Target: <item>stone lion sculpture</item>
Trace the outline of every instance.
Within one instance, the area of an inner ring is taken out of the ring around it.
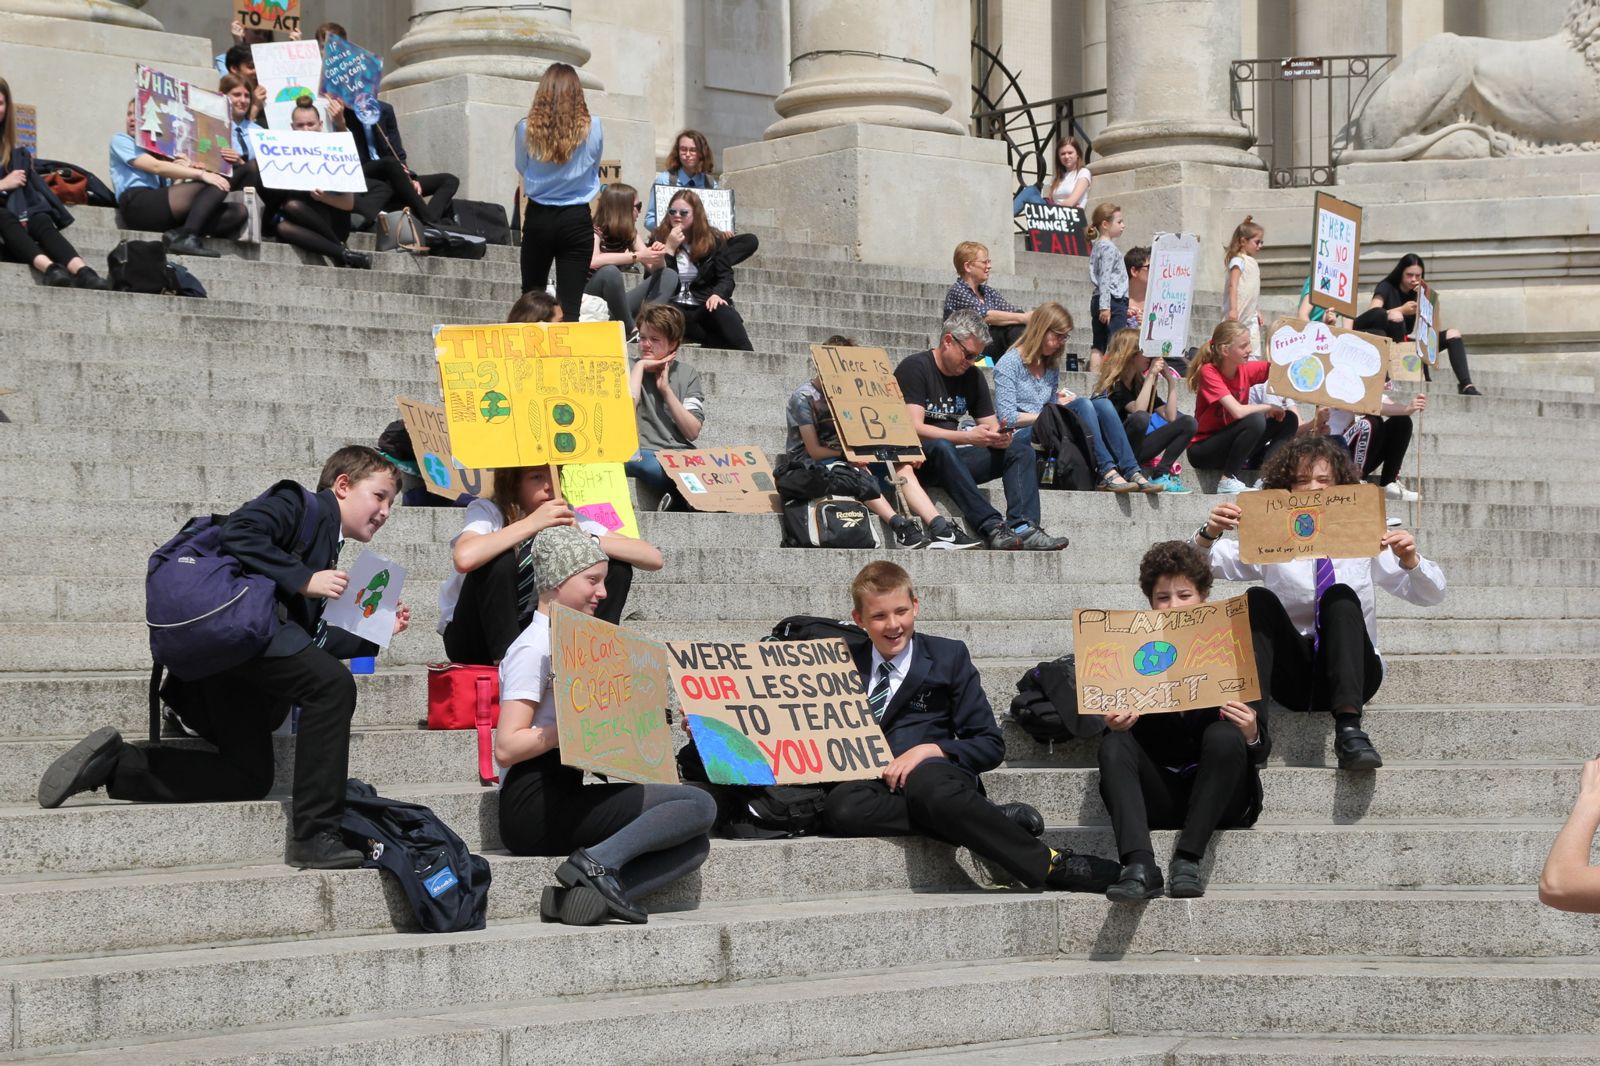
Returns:
[[[1600,0],[1573,0],[1559,33],[1536,40],[1511,42],[1444,33],[1430,39],[1406,57],[1373,92],[1352,123],[1350,149],[1341,154],[1340,162],[1371,162],[1420,158],[1458,159],[1600,149]]]

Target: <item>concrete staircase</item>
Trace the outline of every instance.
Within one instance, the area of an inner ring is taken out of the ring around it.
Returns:
[[[458,512],[398,509],[374,544],[410,567],[414,624],[361,686],[350,772],[432,806],[494,864],[490,927],[483,932],[430,938],[410,932],[406,904],[372,872],[299,873],[280,865],[286,821],[281,791],[265,802],[161,807],[111,803],[95,793],[42,812],[31,799],[39,771],[72,740],[105,723],[141,733],[147,652],[140,577],[145,556],[190,514],[229,509],[283,475],[309,480],[333,446],[372,439],[394,415],[393,396],[436,397],[429,326],[440,321],[500,321],[518,291],[514,250],[471,264],[381,255],[373,272],[334,272],[280,246],[222,246],[227,258],[189,263],[213,293],[207,302],[41,289],[21,267],[0,267],[0,333],[13,357],[0,372],[0,470],[12,501],[0,522],[0,1061],[75,1059],[113,1063],[899,1063],[1168,1066],[1595,1062],[1600,1023],[1599,921],[1541,908],[1531,888],[1586,757],[1599,749],[1600,502],[1582,480],[1600,436],[1593,357],[1524,375],[1518,355],[1478,360],[1486,401],[1435,389],[1421,440],[1420,542],[1451,579],[1447,603],[1426,612],[1386,598],[1380,637],[1391,672],[1368,723],[1389,765],[1366,777],[1334,771],[1326,720],[1280,714],[1261,824],[1215,838],[1206,898],[1118,908],[1098,897],[977,892],[971,858],[922,839],[718,842],[702,871],[653,900],[649,926],[569,929],[529,919],[558,859],[515,859],[500,849],[494,796],[477,785],[471,737],[424,731],[424,662],[441,658],[433,600]],[[1136,607],[1135,562],[1146,543],[1192,531],[1213,501],[1197,492],[1168,498],[1046,493],[1044,525],[1074,541],[1064,554],[892,553],[919,581],[925,630],[968,640],[1001,715],[1024,668],[1064,650],[1073,606]],[[706,442],[782,448],[782,399],[806,374],[807,344],[839,330],[899,355],[928,343],[948,274],[848,264],[837,249],[766,238],[762,253],[740,269],[739,297],[758,352],[687,351],[712,390]],[[646,512],[640,521],[669,566],[635,581],[628,623],[651,635],[756,638],[786,613],[847,611],[845,584],[870,552],[779,550],[775,518]],[[1038,805],[1054,844],[1111,854],[1090,744],[1039,746],[1005,721],[1010,761],[987,779],[993,797]],[[1028,255],[996,286],[1023,305],[1057,297],[1076,313],[1088,304],[1083,262]],[[98,262],[120,236],[109,212],[81,211],[70,236]],[[280,783],[294,751],[280,740]]]

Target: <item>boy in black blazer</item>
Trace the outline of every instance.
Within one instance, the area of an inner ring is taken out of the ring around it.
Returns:
[[[290,482],[228,516],[222,532],[222,548],[250,571],[274,580],[281,622],[261,655],[199,682],[170,684],[162,692],[189,730],[217,746],[214,752],[183,747],[126,745],[115,728],[101,728],[56,760],[44,774],[37,793],[41,807],[55,808],[72,795],[105,787],[110,798],[156,802],[192,802],[260,799],[268,793],[274,777],[272,734],[296,704],[300,707],[287,864],[301,868],[334,869],[359,867],[363,855],[343,845],[337,829],[343,812],[350,729],[357,698],[356,684],[342,659],[376,654],[378,647],[346,631],[321,624],[325,602],[344,593],[349,577],[339,565],[339,551],[346,539],[367,543],[385,522],[400,485],[397,469],[372,448],[351,445],[336,452],[324,465],[316,494],[317,520],[303,557],[294,552],[307,507],[306,491]],[[395,634],[407,629],[410,610],[402,603],[396,613]]]
[[[1037,836],[1045,828],[1038,812],[1024,804],[998,806],[986,798],[978,775],[997,766],[1005,756],[1003,739],[966,646],[959,641],[913,633],[919,605],[908,573],[897,564],[881,561],[868,564],[852,582],[853,619],[867,631],[873,643],[855,654],[866,683],[870,706],[895,757],[880,779],[839,783],[828,794],[823,817],[830,832],[845,836],[907,835],[918,832],[966,848],[1008,872],[1015,880],[1027,886],[1103,890],[1115,875],[1116,864],[1049,848]]]

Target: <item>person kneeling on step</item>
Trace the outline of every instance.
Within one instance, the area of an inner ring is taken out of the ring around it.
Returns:
[[[690,786],[619,783],[584,785],[583,771],[562,764],[558,741],[551,646],[550,611],[555,603],[592,616],[605,597],[607,557],[591,537],[570,526],[551,526],[533,537],[532,558],[538,585],[538,607],[532,622],[511,646],[500,666],[501,712],[494,736],[494,758],[504,770],[499,798],[500,833],[505,846],[515,855],[570,855],[556,870],[558,885],[544,889],[540,918],[572,925],[594,925],[612,918],[641,925],[649,919],[640,899],[697,869],[707,857],[717,806],[710,794]]]
[[[1114,901],[1139,901],[1161,895],[1163,876],[1155,861],[1150,829],[1180,829],[1171,861],[1170,896],[1191,899],[1205,894],[1200,865],[1212,833],[1219,828],[1247,828],[1255,823],[1263,805],[1259,769],[1271,750],[1264,699],[1253,704],[1231,701],[1218,707],[1145,715],[1134,712],[1108,714],[1098,753],[1101,795],[1111,819],[1123,868],[1117,881],[1105,894]],[[1207,601],[1213,580],[1210,561],[1200,549],[1179,540],[1153,544],[1140,563],[1139,585],[1153,610],[1183,609]]]
[[[1004,741],[966,646],[960,641],[914,633],[919,606],[909,574],[897,564],[879,560],[864,567],[852,582],[853,620],[867,631],[872,643],[856,651],[855,660],[867,687],[868,705],[882,729],[894,758],[879,779],[844,782],[831,787],[825,802],[824,822],[829,833],[849,837],[923,834],[964,848],[1024,886],[1101,892],[1114,880],[1118,866],[1109,860],[1052,849],[1039,840],[1045,826],[1039,812],[1025,803],[995,804],[986,797],[979,775],[998,766],[1004,756]]]
[[[1370,558],[1302,558],[1269,566],[1242,562],[1237,541],[1223,539],[1224,532],[1239,527],[1240,508],[1230,501],[1217,504],[1191,541],[1210,555],[1214,575],[1232,581],[1260,580],[1275,598],[1250,598],[1252,628],[1272,638],[1257,642],[1257,668],[1262,678],[1270,678],[1271,698],[1289,710],[1332,712],[1335,726],[1334,748],[1341,770],[1374,770],[1383,762],[1361,724],[1362,709],[1380,689],[1385,669],[1376,647],[1376,587],[1418,606],[1435,606],[1445,599],[1446,581],[1440,566],[1420,555],[1412,533],[1391,528],[1382,538],[1379,550]],[[1283,445],[1262,470],[1262,488],[1306,492],[1359,483],[1361,474],[1339,438],[1303,435]]]

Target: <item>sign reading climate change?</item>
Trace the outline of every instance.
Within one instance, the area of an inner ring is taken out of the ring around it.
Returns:
[[[1246,597],[1241,596],[1168,611],[1135,611],[1075,610],[1073,626],[1080,714],[1163,713],[1219,706],[1226,701],[1250,701],[1260,697]]]
[[[1271,365],[1268,386],[1275,396],[1366,414],[1381,414],[1383,381],[1389,363],[1386,339],[1299,319],[1279,318],[1270,328],[1268,346]]]
[[[551,658],[559,744],[562,764],[637,783],[678,783],[670,725],[667,715],[669,697],[666,650],[662,644],[555,603],[551,615]]]
[[[1196,235],[1159,233],[1155,236],[1152,245],[1140,343],[1148,357],[1168,358],[1185,353],[1193,299],[1196,262],[1200,249]]]

